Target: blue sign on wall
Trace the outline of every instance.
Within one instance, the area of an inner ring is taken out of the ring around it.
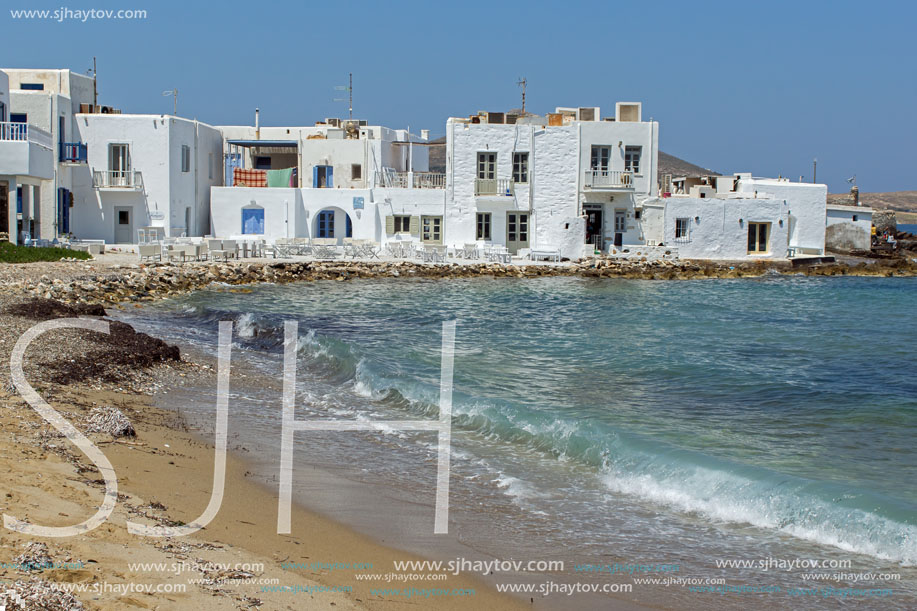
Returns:
[[[354,197],[353,200],[353,209],[355,210],[360,209],[360,210],[364,209],[364,197]]]

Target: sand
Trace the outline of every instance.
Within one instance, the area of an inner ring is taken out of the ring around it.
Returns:
[[[107,521],[91,532],[64,538],[38,538],[0,529],[0,582],[35,579],[69,589],[86,609],[502,609],[533,608],[529,603],[497,593],[489,584],[467,575],[409,582],[408,587],[471,590],[473,594],[427,598],[372,594],[371,589],[407,587],[356,577],[393,572],[393,560],[422,560],[417,556],[383,546],[344,526],[294,505],[292,535],[276,535],[277,493],[250,479],[245,462],[229,453],[225,496],[215,520],[188,538],[156,539],[128,534],[126,521],[163,525],[186,524],[198,518],[209,502],[213,479],[213,445],[189,432],[177,413],[153,406],[151,397],[158,371],[167,368],[171,375],[195,375],[194,364],[167,360],[149,365],[150,354],[139,354],[147,369],[131,368],[128,356],[144,342],[132,342],[123,352],[80,331],[62,331],[37,341],[27,354],[25,372],[28,380],[52,406],[84,432],[91,409],[101,406],[116,407],[132,422],[138,436],[114,438],[108,433],[88,434],[109,459],[118,477],[119,501]],[[94,514],[104,497],[104,482],[91,461],[40,417],[11,385],[7,374],[0,386],[0,468],[5,474],[0,499],[0,512],[44,527],[77,524]],[[9,310],[23,299],[0,289],[0,357],[7,368],[13,343],[35,321]],[[39,570],[24,570],[21,556],[34,541],[44,542],[51,565]],[[93,367],[49,366],[68,362],[88,350],[94,357]]]

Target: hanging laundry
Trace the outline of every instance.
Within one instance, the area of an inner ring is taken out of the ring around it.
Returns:
[[[267,170],[267,187],[292,187],[292,182],[293,168],[286,168],[288,169],[272,170]]]
[[[245,187],[268,187],[268,174],[266,170],[235,168],[233,170],[233,182],[234,186]]]

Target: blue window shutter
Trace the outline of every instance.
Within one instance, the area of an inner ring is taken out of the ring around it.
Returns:
[[[333,188],[333,167],[329,165],[330,166],[326,166],[326,173],[327,179],[326,186],[329,188]]]
[[[318,166],[313,166],[313,188],[318,188],[319,186],[318,173],[319,169]]]
[[[17,187],[17,213],[22,213],[23,209],[23,198],[22,187]]]

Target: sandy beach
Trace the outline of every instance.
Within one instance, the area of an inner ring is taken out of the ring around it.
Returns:
[[[421,558],[390,549],[325,518],[293,506],[293,535],[276,535],[277,495],[248,479],[245,463],[231,455],[228,460],[225,497],[215,520],[192,536],[172,539],[144,538],[127,533],[126,521],[172,526],[195,520],[207,505],[213,482],[213,445],[188,431],[178,414],[153,407],[148,396],[158,377],[203,374],[194,364],[171,360],[163,354],[130,354],[130,349],[103,343],[89,332],[65,330],[38,339],[26,355],[25,377],[56,410],[82,430],[95,407],[116,407],[132,422],[136,437],[115,437],[104,432],[89,435],[112,463],[118,478],[118,503],[108,520],[90,533],[74,537],[37,539],[4,530],[0,578],[6,584],[41,581],[72,589],[75,599],[87,609],[301,609],[483,608],[494,609],[532,608],[529,604],[498,594],[484,582],[465,576],[410,582],[417,590],[439,588],[462,594],[432,598],[375,595],[370,590],[387,587],[384,581],[358,578],[392,572],[392,561]],[[1,512],[35,524],[64,526],[81,522],[94,513],[103,498],[104,484],[96,467],[32,409],[8,382],[0,390],[0,425],[6,433],[0,440],[0,466],[7,474]],[[76,313],[49,309],[5,292],[0,297],[2,328],[0,351],[6,363],[17,336],[39,320]],[[60,263],[27,265],[12,271],[24,278],[50,273],[61,279],[85,271],[84,264]],[[84,368],[58,365],[88,352],[91,362]],[[138,368],[130,364],[131,358],[150,367]]]

